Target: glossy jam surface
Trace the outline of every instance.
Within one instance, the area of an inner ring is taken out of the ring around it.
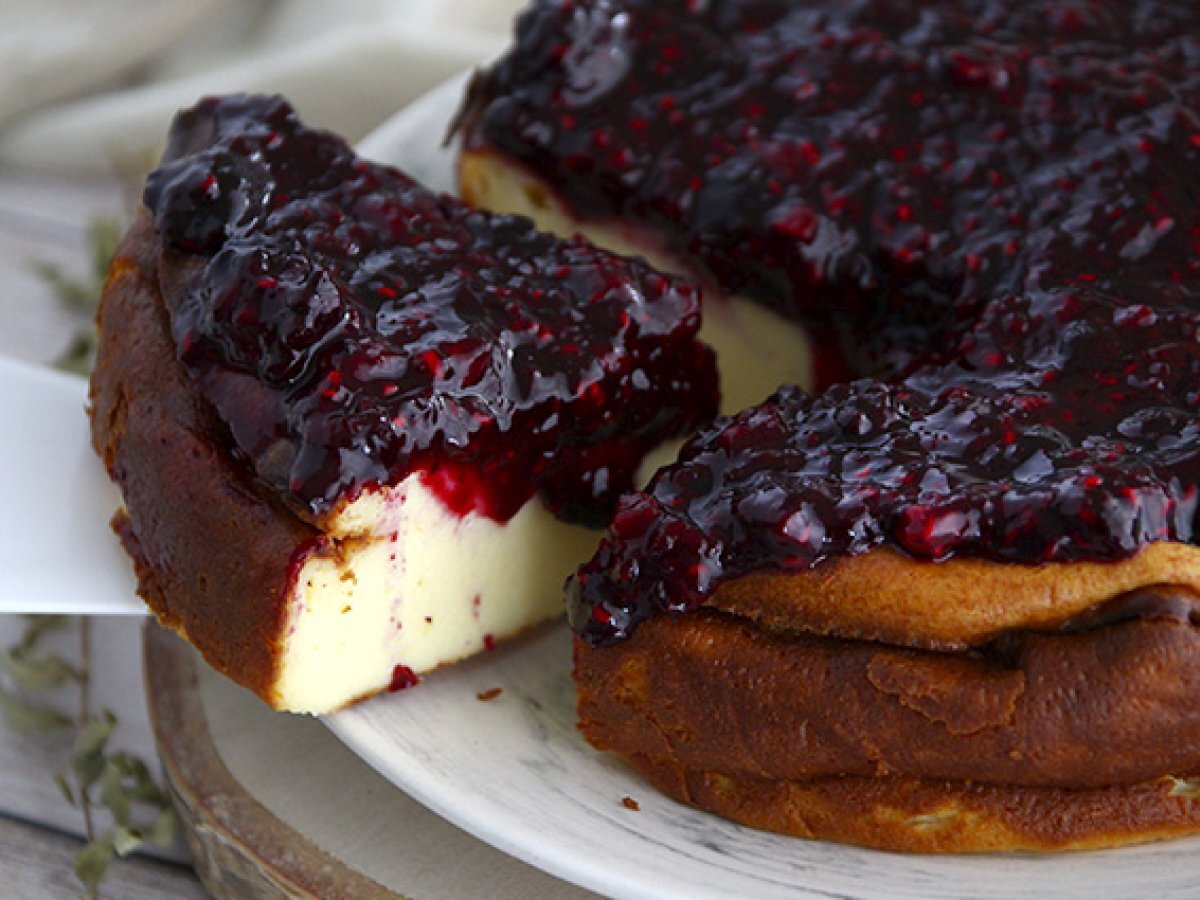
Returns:
[[[669,0],[543,0],[521,19],[516,50],[475,86],[466,121],[469,139],[530,165],[585,218],[629,217],[651,224],[722,284],[796,316],[841,324],[863,379],[810,398],[793,389],[704,433],[648,491],[623,502],[605,545],[570,588],[571,622],[594,644],[620,638],[654,609],[688,610],[727,578],[760,569],[800,570],[885,543],[924,560],[961,555],[1019,562],[1121,559],[1153,540],[1193,541],[1197,483],[1200,274],[1200,5],[1183,1],[1085,2],[1024,0],[809,0],[805,2]]]
[[[624,499],[598,555],[577,575],[568,593],[572,626],[596,644],[622,637],[656,609],[680,611],[696,607],[722,581],[756,569],[806,570],[825,560],[887,544],[920,559],[940,560],[956,555],[1023,563],[1124,559],[1153,540],[1195,542],[1200,479],[1200,311],[1128,306],[1098,295],[1069,293],[1033,301],[1013,298],[996,301],[962,342],[957,363],[926,367],[896,385],[867,379],[833,387],[814,399],[788,387],[764,404],[718,423],[687,445],[678,463],[660,472],[647,491]]]
[[[1090,276],[1099,287],[1142,283],[1145,258],[1170,247],[1179,266],[1154,274],[1196,284],[1193,233],[1196,194],[1174,187],[1197,158],[1200,6],[1190,0],[724,0],[539,0],[519,21],[516,47],[476,85],[468,112],[468,141],[499,149],[543,176],[582,217],[634,219],[654,225],[676,249],[701,262],[729,292],[748,293],[785,312],[842,321],[862,375],[901,371],[999,293],[1023,291],[1028,284]]]
[[[204,102],[176,118],[165,163],[149,177],[145,197],[167,249],[200,259],[200,270],[184,291],[166,293],[178,351],[258,475],[300,509],[318,517],[371,484],[392,483],[420,471],[452,509],[506,519],[537,492],[562,517],[603,521],[646,450],[714,415],[717,394],[712,353],[695,341],[700,305],[695,288],[577,241],[565,242],[537,233],[527,219],[486,215],[420,187],[396,170],[360,160],[340,138],[304,127],[279,98],[234,97]]]

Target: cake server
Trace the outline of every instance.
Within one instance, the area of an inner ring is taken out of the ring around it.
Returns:
[[[0,421],[7,423],[0,435],[0,495],[5,501],[5,515],[0,522],[0,613],[79,614],[144,614],[148,610],[136,595],[132,565],[107,523],[122,501],[90,446],[87,415],[87,385],[84,379],[0,356]]]

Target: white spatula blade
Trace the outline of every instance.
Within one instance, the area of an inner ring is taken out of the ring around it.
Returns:
[[[132,566],[107,523],[122,501],[90,447],[86,412],[86,385],[85,380],[0,356],[0,468],[0,613],[144,614],[147,610],[135,593]]]

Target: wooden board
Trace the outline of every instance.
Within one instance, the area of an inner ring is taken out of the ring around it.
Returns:
[[[144,649],[148,706],[165,774],[176,800],[201,880],[216,896],[246,898],[317,897],[411,898],[456,897],[514,898],[592,896],[484,845],[414,802],[363,763],[314,718],[273,712],[252,695],[212,672],[182,640],[152,623],[145,630]]]
[[[82,839],[0,815],[0,872],[4,873],[0,895],[11,900],[22,898],[34,899],[83,897],[85,892],[71,870],[74,857],[83,845]],[[100,890],[100,897],[127,900],[202,900],[208,895],[187,869],[180,865],[140,856],[115,861],[104,878]]]

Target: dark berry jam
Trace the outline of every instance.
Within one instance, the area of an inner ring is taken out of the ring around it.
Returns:
[[[1194,541],[1200,409],[1200,5],[1182,0],[834,0],[787,3],[770,0],[541,0],[519,21],[516,48],[474,85],[465,113],[467,141],[527,164],[587,220],[619,218],[647,224],[729,291],[748,294],[788,315],[840,325],[859,381],[832,387],[814,399],[793,388],[701,435],[646,492],[623,501],[605,545],[568,590],[572,625],[593,644],[620,638],[653,610],[690,610],[723,581],[753,570],[796,571],[885,544],[924,560],[963,556],[1021,562],[1126,559],[1151,540]]]
[[[358,159],[341,138],[304,127],[280,98],[233,97],[207,100],[176,118],[164,164],[150,176],[144,197],[172,259],[196,260],[196,274],[182,288],[165,290],[178,352],[259,477],[305,514],[321,516],[370,485],[391,484],[416,471],[457,512],[476,510],[503,521],[537,492],[560,517],[603,522],[647,450],[713,416],[718,397],[712,353],[694,340],[701,312],[696,288],[596,249],[581,239],[562,241],[538,233],[527,219],[476,212],[455,199],[428,192],[397,170]]]
[[[1121,296],[1123,285],[1138,285],[1138,298],[1200,290],[1194,246],[1196,214],[1195,167],[1200,155],[1200,8],[1194,0],[667,0],[539,0],[519,19],[515,48],[474,85],[464,119],[469,143],[502,151],[545,179],[584,218],[633,220],[652,226],[673,249],[705,268],[725,290],[751,295],[788,314],[841,321],[861,376],[902,372],[995,297],[1047,279],[1052,286],[1080,277]]]
[[[624,498],[601,550],[570,584],[568,610],[573,627],[595,644],[621,638],[654,610],[684,611],[699,606],[720,582],[754,570],[806,570],[826,560],[887,544],[918,558],[940,560],[956,555],[1019,563],[1125,559],[1153,540],[1195,541],[1200,481],[1200,311],[1129,306],[1097,294],[1066,293],[1037,300],[1003,298],[988,306],[980,323],[963,340],[954,363],[924,368],[897,384],[866,379],[832,387],[814,399],[788,386],[762,405],[718,422],[687,445],[678,463],[661,471],[645,493]]]

